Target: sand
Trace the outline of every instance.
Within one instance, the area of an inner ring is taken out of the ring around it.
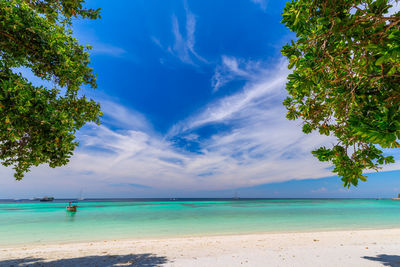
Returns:
[[[386,230],[365,230],[299,233],[261,234],[218,236],[153,239],[121,240],[66,244],[53,244],[49,245],[33,244],[15,247],[0,247],[0,266],[162,266],[322,266],[400,266],[400,229],[390,229]]]

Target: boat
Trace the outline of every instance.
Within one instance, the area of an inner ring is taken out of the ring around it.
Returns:
[[[77,206],[75,205],[71,206],[68,206],[66,207],[67,211],[74,212],[78,211],[77,210]]]
[[[54,197],[50,197],[46,196],[40,199],[39,200],[39,201],[44,202],[49,202],[54,200]]]
[[[83,191],[81,188],[79,195],[80,196],[76,199],[79,201],[85,200],[84,199],[83,195]]]
[[[239,200],[240,198],[237,191],[235,191],[235,193],[233,197],[231,198],[234,200]]]
[[[400,200],[400,195],[399,193],[397,198],[392,198],[392,200],[398,200],[396,201]]]
[[[69,202],[68,207],[67,205],[66,210],[72,212],[76,212],[77,210],[77,205],[71,205],[71,202]]]

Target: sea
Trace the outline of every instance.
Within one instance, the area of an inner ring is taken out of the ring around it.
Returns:
[[[142,238],[159,238],[216,235],[294,232],[400,228],[400,201],[394,201],[387,199],[229,199],[90,199],[79,201],[77,212],[67,212],[66,206],[70,200],[57,199],[52,202],[44,202],[25,200],[0,200],[0,246],[32,244],[62,243]]]

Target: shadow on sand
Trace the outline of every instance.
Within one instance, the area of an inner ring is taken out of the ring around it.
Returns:
[[[64,259],[48,261],[42,258],[31,258],[33,257],[10,260],[0,260],[0,266],[5,266],[9,267],[12,266],[16,267],[29,266],[39,266],[43,267],[58,266],[56,267],[63,266],[131,266],[148,267],[159,266],[167,262],[167,258],[163,256],[157,256],[153,254],[129,254],[127,255],[114,255],[94,256],[90,256],[75,258]]]
[[[363,258],[368,260],[380,262],[385,266],[399,267],[400,265],[400,256],[383,254],[380,254],[375,257],[365,256]]]

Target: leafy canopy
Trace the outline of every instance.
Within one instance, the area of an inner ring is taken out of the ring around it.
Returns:
[[[85,0],[0,0],[0,160],[3,165],[15,168],[15,179],[20,180],[31,167],[46,163],[51,167],[61,166],[67,163],[77,145],[74,134],[87,122],[99,123],[100,107],[96,102],[77,93],[83,84],[96,89],[96,79],[90,66],[89,55],[87,51],[90,47],[81,46],[76,39],[72,37],[72,18],[77,17],[95,19],[99,17],[99,10],[84,9],[82,5]],[[22,68],[30,69],[33,74],[46,81],[50,81],[54,84],[54,88],[47,88],[43,86],[35,86],[25,78],[18,70]]]
[[[370,169],[378,170],[381,165],[394,162],[393,156],[385,156],[379,148],[392,148],[399,147],[400,129],[400,12],[388,16],[388,10],[395,1],[381,0],[294,0],[287,3],[284,9],[282,23],[297,35],[297,40],[283,47],[282,52],[289,60],[289,67],[294,69],[288,77],[286,88],[289,95],[283,104],[287,107],[287,118],[291,120],[299,119],[303,121],[303,132],[308,133],[316,131],[323,135],[334,135],[338,142],[329,148],[322,147],[312,152],[320,161],[328,161],[334,164],[334,172],[341,176],[345,186],[357,185],[358,180],[366,181],[363,171]]]

